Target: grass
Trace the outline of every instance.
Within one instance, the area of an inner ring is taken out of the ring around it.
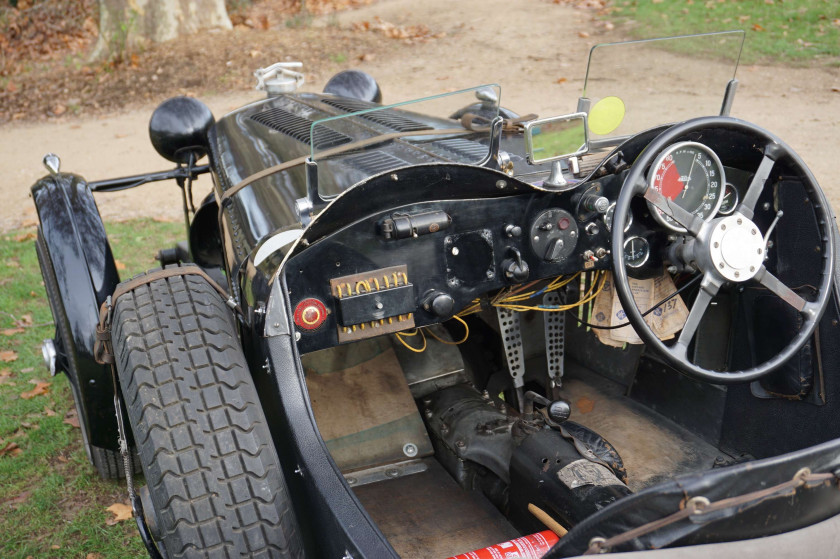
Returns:
[[[837,64],[840,56],[840,3],[835,0],[612,0],[609,18],[617,21],[634,22],[631,33],[640,38],[646,38],[735,29],[744,29],[747,33],[742,59],[742,63],[787,63],[798,65],[819,61],[829,64]]]
[[[21,448],[18,455],[0,455],[0,556],[5,558],[64,557],[99,559],[147,556],[132,520],[108,526],[105,521],[113,516],[105,508],[116,502],[127,502],[125,482],[102,481],[87,460],[79,430],[64,421],[73,408],[72,396],[64,374],[51,378],[43,367],[40,352],[41,341],[54,335],[52,319],[46,298],[32,239],[34,231],[9,232],[0,236],[0,331],[16,328],[15,320],[32,322],[22,333],[0,334],[0,352],[14,351],[17,360],[0,364],[0,449],[14,442]],[[107,229],[123,280],[154,266],[153,256],[159,248],[171,245],[185,234],[181,223],[161,223],[146,219],[108,225]],[[19,395],[35,388],[34,380],[50,382],[48,393],[25,399]]]

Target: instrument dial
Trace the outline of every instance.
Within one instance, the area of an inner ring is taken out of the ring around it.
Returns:
[[[735,210],[739,202],[739,197],[737,189],[731,184],[726,182],[720,207],[718,211],[718,214],[726,216],[732,214]]]
[[[709,220],[716,215],[722,202],[725,179],[723,166],[715,153],[705,145],[695,142],[681,142],[666,148],[659,156],[651,168],[648,179],[649,187],[656,190],[682,208],[702,219]],[[680,232],[686,232],[683,227],[652,204],[648,203],[654,218],[668,228]]]
[[[644,265],[647,261],[650,255],[650,247],[648,241],[642,237],[634,236],[626,239],[623,246],[623,255],[626,266],[633,268],[638,268]]]

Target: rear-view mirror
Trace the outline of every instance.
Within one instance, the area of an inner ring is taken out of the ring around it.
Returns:
[[[534,164],[547,162],[582,155],[588,152],[588,140],[587,117],[586,112],[534,120],[526,123],[525,128],[526,151],[529,163]]]

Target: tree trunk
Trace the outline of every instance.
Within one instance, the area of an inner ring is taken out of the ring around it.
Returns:
[[[99,0],[100,20],[98,41],[92,55],[94,59],[111,58],[123,58],[132,50],[148,42],[163,42],[184,34],[190,34],[209,29],[231,29],[232,25],[226,11],[224,0]]]

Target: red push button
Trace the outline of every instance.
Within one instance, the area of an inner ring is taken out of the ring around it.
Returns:
[[[313,298],[309,298],[303,300],[296,305],[294,316],[294,321],[297,326],[306,330],[314,330],[321,326],[326,319],[327,313],[326,308],[320,300]]]
[[[564,217],[558,221],[558,228],[561,230],[567,230],[570,225],[570,221],[568,218]]]

